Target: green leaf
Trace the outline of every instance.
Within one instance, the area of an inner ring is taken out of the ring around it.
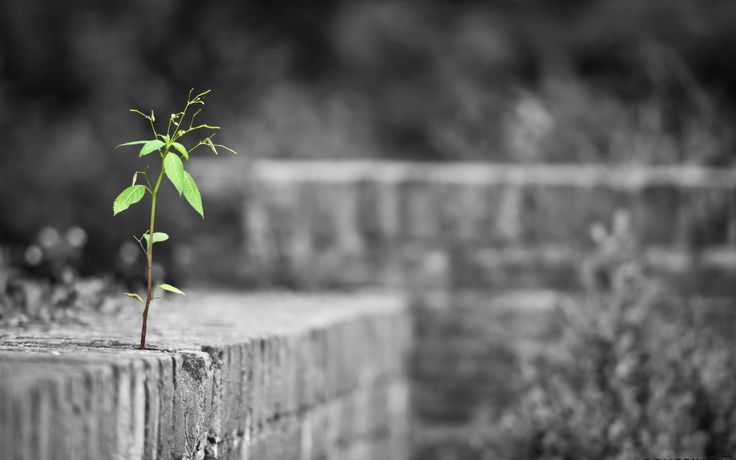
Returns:
[[[166,291],[181,295],[186,295],[184,292],[177,288],[169,284],[164,283],[159,286],[162,289]]]
[[[127,292],[123,294],[126,295],[128,297],[136,299],[140,302],[143,303],[145,303],[142,297],[139,295],[135,293],[129,293]]]
[[[146,190],[145,186],[141,185],[132,185],[122,191],[114,201],[113,209],[114,215],[126,210],[132,205],[140,201],[144,197]]]
[[[155,140],[151,140],[146,142],[141,149],[139,153],[139,157],[142,157],[151,153],[159,149],[166,144],[162,141],[157,139]]]
[[[138,141],[133,141],[120,144],[115,147],[116,148],[127,146],[140,145],[150,142],[149,140],[140,140]]]
[[[156,243],[165,241],[169,239],[169,235],[163,232],[154,232],[153,237],[153,241],[154,245]],[[142,237],[148,242],[149,238],[149,234],[145,233]]]
[[[189,161],[189,157],[187,149],[181,144],[177,142],[175,142],[171,144],[176,150],[180,152],[183,157]]]
[[[179,156],[172,152],[169,152],[164,159],[164,169],[167,176],[181,196],[184,191],[185,185],[184,169],[183,164]]]
[[[204,218],[204,214],[201,196],[200,192],[193,177],[186,171],[184,171],[185,182],[183,191],[183,195],[191,206]]]

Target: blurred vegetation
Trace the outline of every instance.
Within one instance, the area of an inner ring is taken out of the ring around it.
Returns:
[[[499,423],[490,428],[485,458],[557,459],[709,458],[736,450],[736,359],[732,353],[733,339],[722,335],[699,307],[671,302],[639,261],[639,251],[627,227],[626,219],[619,217],[610,233],[599,227],[595,233],[599,244],[599,252],[588,264],[587,277],[589,292],[583,305],[562,311],[567,322],[566,335],[560,352],[525,365],[526,387],[519,401]]]
[[[44,227],[35,235],[27,247],[0,248],[0,328],[7,326],[13,327],[24,326],[30,323],[40,324],[59,323],[85,323],[84,314],[96,311],[110,313],[122,312],[123,306],[119,299],[123,287],[141,288],[140,276],[143,264],[118,258],[115,268],[115,281],[110,277],[80,277],[78,268],[87,242],[87,233],[79,227],[72,227],[63,233],[52,227]]]
[[[142,216],[132,216],[113,225],[109,203],[121,186],[119,170],[132,170],[129,156],[110,147],[144,132],[145,126],[124,112],[128,107],[169,107],[192,87],[217,89],[209,104],[215,123],[233,127],[220,139],[249,158],[374,157],[435,160],[676,163],[730,164],[734,143],[731,117],[736,101],[736,62],[729,54],[736,44],[736,3],[726,0],[515,0],[439,2],[379,1],[329,1],[312,4],[277,1],[174,2],[157,0],[106,3],[72,0],[65,2],[0,2],[0,126],[4,135],[0,166],[0,204],[0,241],[24,245],[46,224],[62,229],[80,226],[90,234],[88,254],[103,255],[83,262],[85,269],[102,270]],[[162,219],[162,225],[180,225],[182,233],[205,224],[176,221],[181,209],[174,206]]]

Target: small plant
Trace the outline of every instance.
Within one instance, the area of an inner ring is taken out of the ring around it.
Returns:
[[[125,295],[138,301],[143,305],[143,311],[140,341],[140,350],[145,349],[147,322],[150,305],[155,300],[153,282],[153,252],[154,244],[169,240],[169,235],[162,232],[155,232],[155,221],[158,191],[165,175],[179,194],[184,197],[199,215],[204,219],[204,211],[200,192],[191,174],[185,170],[183,161],[188,161],[192,152],[200,146],[207,146],[215,155],[219,154],[218,147],[237,155],[233,149],[212,141],[219,127],[206,124],[195,124],[196,118],[204,104],[204,98],[210,90],[192,96],[195,90],[190,90],[183,110],[169,116],[165,134],[156,130],[154,111],[148,115],[137,109],[129,109],[149,121],[153,139],[133,141],[121,144],[116,147],[135,146],[140,145],[139,158],[158,152],[161,163],[160,171],[154,183],[149,180],[148,169],[135,172],[132,177],[132,184],[119,194],[113,203],[113,214],[117,215],[143,199],[147,192],[151,197],[150,225],[148,229],[139,237],[133,236],[146,255],[147,287],[145,300],[137,293],[125,293]],[[188,149],[180,142],[185,135],[203,132],[209,133],[200,139],[194,146]],[[162,283],[158,287],[163,290],[184,296],[183,291],[170,284]],[[138,183],[141,177],[145,180],[145,184]]]

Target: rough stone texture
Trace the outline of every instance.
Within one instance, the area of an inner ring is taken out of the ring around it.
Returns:
[[[134,349],[139,326],[137,307],[117,317],[90,316],[80,324],[41,329],[27,328],[0,331],[0,458],[24,460],[63,459],[170,459],[193,458],[224,459],[403,459],[408,457],[408,392],[406,361],[411,339],[411,321],[400,297],[367,293],[339,295],[236,294],[193,291],[183,300],[159,302],[152,309],[148,351]]]
[[[736,172],[688,167],[501,165],[458,163],[426,164],[368,161],[257,162],[245,168],[236,161],[228,165],[218,162],[198,164],[204,192],[223,214],[240,223],[239,234],[225,226],[207,238],[237,241],[239,252],[190,268],[197,278],[223,279],[218,273],[228,270],[233,281],[285,285],[308,289],[340,287],[387,286],[407,290],[413,306],[416,343],[411,366],[416,459],[478,458],[479,430],[513,399],[519,360],[547,347],[557,332],[551,319],[553,307],[580,292],[580,266],[593,247],[589,233],[592,223],[608,223],[618,209],[628,209],[634,230],[644,246],[642,255],[676,294],[710,310],[720,326],[733,329],[733,314],[726,300],[736,295],[736,251],[732,250],[736,237]],[[199,245],[186,249],[197,261],[205,259],[211,248]],[[238,209],[229,204],[234,196],[240,196]]]

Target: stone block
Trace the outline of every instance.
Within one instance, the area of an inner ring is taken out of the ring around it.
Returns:
[[[394,396],[394,411],[382,421],[375,418],[388,414],[385,389],[376,387],[383,376],[391,375],[406,385],[406,369],[395,369],[397,359],[388,359],[385,350],[399,343],[407,349],[410,338],[392,339],[392,333],[408,323],[407,312],[400,302],[385,296],[327,295],[274,296],[204,295],[188,292],[196,300],[167,306],[156,318],[162,329],[151,331],[150,350],[134,350],[138,317],[98,317],[92,325],[44,330],[29,329],[4,335],[0,341],[0,440],[9,458],[34,459],[160,459],[204,456],[208,458],[303,459],[307,452],[334,457],[338,438],[347,426],[361,427],[343,440],[347,444],[372,432],[378,422],[404,427],[408,415],[407,402]],[[346,400],[360,401],[359,412],[338,410]],[[387,338],[376,353],[367,350],[380,338]]]

